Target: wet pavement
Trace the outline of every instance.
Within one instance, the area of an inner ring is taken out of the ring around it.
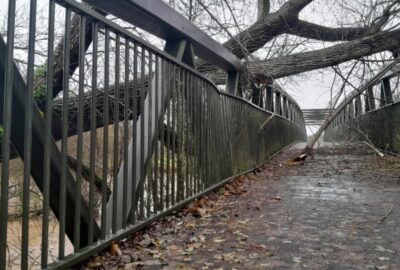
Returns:
[[[338,146],[326,145],[315,151],[314,159],[307,159],[303,165],[290,165],[286,162],[297,154],[300,144],[277,155],[256,173],[241,177],[233,182],[185,209],[156,223],[145,230],[120,243],[122,254],[113,256],[107,252],[98,255],[84,265],[91,268],[132,269],[392,269],[400,269],[400,158],[388,156],[379,159],[366,145],[342,145]]]

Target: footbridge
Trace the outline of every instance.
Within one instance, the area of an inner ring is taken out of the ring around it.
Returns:
[[[265,258],[272,258],[278,251],[267,250],[268,245],[283,236],[271,227],[264,231],[261,224],[283,224],[284,229],[294,226],[297,221],[306,224],[305,216],[316,208],[320,191],[301,193],[309,184],[310,171],[287,165],[288,156],[300,151],[300,146],[287,148],[306,139],[305,123],[319,124],[330,115],[334,119],[325,134],[325,141],[367,140],[372,145],[393,152],[399,152],[399,108],[391,79],[397,78],[397,70],[378,78],[345,100],[338,108],[337,116],[330,111],[302,111],[297,102],[280,87],[274,84],[262,86],[256,103],[239,96],[252,90],[246,88],[241,60],[161,1],[133,0],[85,0],[86,4],[73,0],[51,0],[47,2],[46,35],[44,39],[37,36],[39,18],[36,12],[40,1],[30,0],[30,6],[27,68],[22,70],[15,61],[20,55],[15,51],[16,15],[15,1],[10,1],[8,7],[7,36],[0,37],[0,113],[1,127],[0,269],[54,269],[87,268],[100,269],[117,268],[174,269],[204,269],[237,265],[238,269],[266,269],[270,267],[292,267],[303,260],[290,252],[305,252],[288,248],[276,260],[255,262],[255,268],[227,250],[233,245],[228,239],[238,241],[241,250],[254,249],[251,254],[263,251]],[[228,218],[222,229],[216,224],[206,230],[217,230],[222,236],[199,234],[194,241],[187,232],[199,225],[192,218],[206,220],[208,225],[223,215],[210,208],[220,204]],[[177,253],[167,261],[154,250],[173,239],[178,242],[171,244]],[[158,236],[142,231],[164,223],[175,215],[181,216],[169,225],[177,229],[161,229]],[[282,214],[283,208],[272,208],[288,198],[285,208],[293,213],[294,224],[288,219],[274,219]],[[193,263],[193,268],[180,267],[196,249],[205,251]],[[137,245],[152,250],[151,260],[129,249]],[[225,75],[226,83],[216,85],[208,76],[211,72]],[[326,185],[319,179],[325,177],[323,164],[319,173],[313,176],[312,185]],[[296,239],[312,246],[310,239],[286,234],[286,245]],[[386,247],[378,241],[374,247],[396,255],[398,246]],[[215,194],[221,194],[232,201],[209,203]],[[155,42],[146,41],[130,30],[137,28]],[[372,156],[367,146],[359,147],[361,155]],[[205,239],[210,242],[209,255],[205,244],[187,246],[194,242],[204,243]],[[45,48],[45,57],[36,53],[36,47]],[[329,154],[337,150],[330,143],[325,150]],[[329,188],[329,196],[336,196],[340,192]],[[399,200],[393,196],[390,203],[394,205]],[[302,227],[298,234],[307,233],[307,228]],[[300,177],[297,183],[290,180],[296,175]],[[333,203],[329,205],[325,210],[335,210]],[[264,211],[256,219],[254,211]],[[170,240],[160,240],[170,232]],[[231,208],[237,198],[237,211]],[[288,179],[287,186],[281,181],[270,180]],[[235,228],[228,229],[232,223],[240,224]],[[332,228],[332,222],[320,223]],[[239,198],[248,193],[247,201]],[[231,243],[221,249],[215,246]],[[177,236],[187,234],[188,240]],[[335,211],[339,217],[345,212]],[[329,233],[322,234],[329,241]],[[295,174],[286,173],[296,168]],[[211,257],[220,262],[209,262]],[[254,208],[245,208],[254,202]],[[247,223],[249,231],[243,231]],[[257,235],[257,230],[265,236]]]

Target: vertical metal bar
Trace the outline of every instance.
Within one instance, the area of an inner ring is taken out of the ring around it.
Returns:
[[[48,35],[48,58],[47,63],[46,94],[45,131],[44,160],[44,168],[43,191],[43,200],[42,233],[41,256],[41,268],[43,269],[47,268],[48,260],[48,248],[49,220],[50,198],[50,171],[51,151],[50,142],[52,134],[51,132],[52,120],[52,99],[53,79],[54,69],[53,71],[54,51],[54,46],[55,2],[54,0],[50,0],[49,4]]]
[[[59,210],[60,214],[59,223],[60,221],[59,232],[59,258],[60,260],[64,259],[65,253],[65,232],[66,210],[66,176],[68,168],[67,167],[68,138],[68,105],[69,87],[70,65],[70,39],[71,35],[70,31],[71,27],[71,10],[67,7],[65,17],[65,25],[64,44],[63,61],[64,59],[63,88],[63,98],[62,121],[62,141],[61,145],[62,159],[62,164],[60,186],[59,204],[60,208]]]
[[[366,112],[370,111],[375,109],[375,101],[374,94],[372,86],[370,88],[369,86],[366,92],[365,99],[365,104],[366,104],[365,108]]]
[[[194,94],[195,88],[196,78],[194,74],[191,74],[191,87],[189,90],[190,107],[189,108],[191,114],[190,117],[191,122],[190,133],[190,157],[191,155],[190,167],[192,182],[192,194],[193,196],[196,192],[196,186],[195,167],[196,163],[195,156],[196,155],[195,150],[195,139],[196,137],[195,132],[195,128],[196,120],[194,112],[194,104],[195,92]]]
[[[30,196],[31,160],[32,138],[32,122],[33,100],[34,69],[35,51],[36,20],[36,10],[37,4],[36,0],[31,0],[30,4],[29,27],[28,59],[27,76],[27,90],[25,102],[25,123],[24,131],[25,129],[24,140],[24,165],[23,188],[23,194],[22,211],[23,215],[22,220],[21,253],[21,269],[28,269],[29,262],[28,264],[29,234],[29,222]]]
[[[353,119],[354,117],[354,100],[352,100],[349,104],[349,115],[348,119]]]
[[[211,139],[211,111],[210,113],[211,107],[211,99],[208,82],[204,81],[205,89],[205,93],[207,100],[207,106],[206,117],[207,121],[206,128],[207,140],[206,138],[207,146],[207,158],[206,156],[207,164],[207,178],[209,181],[209,186],[212,186],[213,183],[215,179],[214,179],[212,167],[212,160]]]
[[[171,103],[172,87],[173,76],[172,65],[168,60],[167,62],[167,92],[169,93],[167,109],[166,113],[167,119],[167,130],[166,134],[167,138],[166,152],[167,150],[166,157],[166,191],[166,208],[169,208],[171,199],[170,188],[171,184],[170,173],[171,169],[170,171],[171,142],[171,107],[172,107]]]
[[[156,118],[156,122],[154,124],[156,128],[155,134],[156,138],[155,141],[154,164],[155,169],[154,174],[154,179],[155,189],[158,195],[154,199],[154,212],[156,213],[161,209],[161,205],[162,201],[160,199],[162,192],[162,183],[159,178],[158,171],[159,173],[159,143],[160,133],[160,128],[159,130],[160,125],[157,126],[157,121],[162,122],[162,116],[158,119]],[[161,97],[159,97],[159,92],[158,90],[160,86],[159,81],[159,68],[160,70],[159,62],[160,58],[157,54],[155,57],[155,88],[158,91],[155,91],[155,99],[156,117],[157,117],[158,113],[158,108],[161,108],[162,112],[162,107],[160,103],[161,101]]]
[[[185,126],[184,132],[185,140],[185,144],[183,148],[184,149],[185,163],[185,167],[186,191],[186,196],[188,197],[192,195],[192,185],[190,171],[190,100],[190,95],[191,75],[188,70],[186,73],[186,81],[185,88],[183,92],[184,99],[185,103],[184,102],[185,105],[182,112],[184,116]]]
[[[388,78],[381,80],[381,88],[383,93],[384,99],[384,105],[390,104],[393,103],[393,98],[391,89],[390,80]]]
[[[194,158],[193,162],[194,166],[193,170],[195,185],[195,193],[199,193],[199,176],[198,172],[199,162],[198,145],[200,133],[198,131],[198,113],[199,113],[197,109],[198,104],[200,101],[198,98],[198,80],[197,76],[194,76],[194,80],[192,100],[192,109],[194,122],[193,125],[193,154]]]
[[[101,235],[103,240],[109,232],[106,231],[106,226],[107,214],[107,191],[108,169],[109,164],[108,161],[108,153],[109,147],[108,142],[109,120],[109,58],[110,50],[109,46],[110,38],[110,33],[108,27],[105,30],[104,48],[105,52],[104,69],[104,93],[103,118],[103,161],[102,176],[103,180],[102,183],[102,205],[101,228]]]
[[[10,149],[11,123],[12,104],[14,67],[13,60],[13,56],[15,25],[15,9],[16,1],[12,0],[9,0],[8,9],[7,34],[7,48],[6,57],[5,74],[4,91],[3,120],[2,163],[1,193],[0,233],[1,231],[0,240],[0,270],[5,270],[6,268],[7,233],[8,213],[8,203],[9,181],[9,171]]]
[[[145,60],[146,62],[145,56],[146,52],[144,47],[141,47],[141,74],[140,109],[140,116],[142,120],[140,128],[140,134],[141,138],[140,140],[141,144],[140,149],[140,167],[142,172],[139,186],[140,194],[140,218],[143,219],[144,217],[144,189],[145,173],[144,169],[145,165],[144,153],[145,145],[145,122],[144,120],[146,116],[144,108],[145,102],[145,96],[146,92],[145,83]]]
[[[209,150],[208,137],[209,133],[208,124],[208,109],[209,111],[208,102],[208,98],[206,88],[206,84],[204,80],[202,80],[202,92],[204,103],[202,107],[203,107],[203,113],[204,119],[203,117],[204,124],[203,122],[204,136],[204,150],[205,148],[204,155],[204,174],[205,186],[207,189],[210,185],[209,164]]]
[[[355,115],[356,117],[362,114],[363,113],[362,110],[361,96],[359,95],[358,95],[355,100]]]
[[[133,145],[132,148],[132,179],[129,179],[132,181],[131,200],[130,221],[133,225],[136,221],[137,199],[137,188],[136,181],[139,181],[139,179],[136,179],[136,171],[137,155],[136,151],[137,147],[136,143],[137,141],[137,129],[138,109],[137,111],[138,103],[138,99],[137,94],[139,89],[138,82],[138,47],[136,43],[134,43],[133,54],[134,63],[133,78],[132,108],[133,108],[132,127],[133,125],[132,140]]]
[[[94,212],[94,195],[96,172],[96,143],[97,133],[96,129],[97,123],[96,124],[97,109],[97,83],[98,61],[98,25],[95,21],[92,25],[93,32],[92,43],[93,47],[92,52],[92,93],[90,129],[90,176],[89,199],[89,210],[88,239],[88,243],[90,246],[93,242]],[[103,179],[102,183],[107,179]]]
[[[203,140],[202,119],[203,119],[202,115],[203,99],[202,101],[203,95],[202,97],[201,83],[201,79],[197,77],[197,83],[196,98],[197,102],[196,106],[197,120],[197,131],[198,135],[197,140],[197,159],[198,167],[197,165],[198,191],[199,192],[202,190],[203,186],[203,173],[202,169],[203,163]]]
[[[185,82],[184,81],[183,70],[179,68],[178,71],[178,84],[176,90],[176,134],[177,138],[176,149],[176,185],[177,189],[176,196],[176,202],[181,201],[183,196],[184,191],[182,171],[182,151],[181,153],[183,140],[182,133],[182,125],[183,125],[182,121],[181,108],[182,104],[181,95],[181,90]]]
[[[184,109],[186,105],[185,92],[185,91],[187,87],[188,80],[187,79],[187,73],[183,68],[182,70],[182,86],[180,89],[179,98],[180,96],[180,106],[178,106],[180,115],[181,126],[180,137],[182,138],[182,142],[179,142],[180,148],[180,157],[181,161],[179,166],[181,167],[180,171],[182,179],[181,180],[183,183],[183,187],[182,196],[179,200],[183,200],[188,193],[188,179],[186,173],[186,165],[185,167],[186,161],[185,163],[186,157],[185,153],[186,139],[187,139],[185,135],[186,123],[186,117],[184,113]]]
[[[238,90],[239,78],[239,73],[236,71],[230,71],[232,72],[228,72],[226,87],[226,91],[231,94],[236,95],[237,95]]]
[[[78,96],[78,116],[77,139],[77,162],[76,185],[76,192],[75,196],[76,200],[75,208],[74,227],[74,238],[73,242],[74,246],[74,251],[78,252],[80,248],[80,233],[81,199],[82,175],[83,151],[83,138],[84,96],[84,88],[85,70],[84,66],[85,48],[85,42],[86,20],[85,16],[81,16],[80,20],[79,35],[79,73]]]
[[[203,120],[202,113],[202,105],[203,101],[202,98],[201,82],[200,78],[197,78],[196,95],[197,104],[195,112],[196,112],[197,116],[197,134],[198,132],[197,139],[197,172],[198,192],[202,191],[204,177],[203,176],[202,165],[203,167],[203,150],[202,152],[203,146],[203,139],[202,118]]]
[[[120,91],[119,86],[120,88],[120,35],[116,33],[115,58],[115,75],[114,98],[114,126],[113,159],[113,208],[112,232],[114,235],[117,231],[117,217],[118,211],[117,207],[119,193],[118,195],[118,162],[119,154],[118,156],[119,146],[119,122],[120,118],[119,113]]]
[[[148,53],[148,85],[147,98],[149,102],[148,115],[147,120],[148,118],[147,139],[148,140],[144,142],[148,145],[148,164],[145,164],[145,167],[147,167],[148,175],[147,193],[146,204],[146,216],[150,218],[151,206],[151,198],[153,193],[152,190],[153,180],[153,176],[151,170],[151,165],[150,167],[147,165],[151,164],[152,142],[151,129],[152,131],[152,119],[155,115],[152,115],[152,108],[153,104],[152,95],[152,60],[153,56],[151,50]],[[144,173],[146,173],[145,171],[144,169]]]
[[[211,170],[211,166],[210,162],[211,158],[210,147],[210,118],[209,120],[210,114],[209,112],[210,108],[210,102],[207,82],[203,79],[203,87],[205,102],[205,108],[204,112],[205,118],[205,147],[206,151],[205,152],[206,156],[205,157],[206,171],[207,187],[211,186],[213,179],[212,180]]]
[[[128,100],[129,92],[129,48],[130,44],[128,39],[125,39],[125,69],[124,74],[125,72],[124,93],[124,149],[123,154],[124,152],[123,173],[123,196],[122,211],[123,215],[122,220],[122,228],[125,229],[127,224],[127,219],[128,215],[127,211],[128,197],[128,142],[129,142],[128,138],[129,134],[128,129],[128,120],[129,116],[128,112],[129,106],[129,98]]]
[[[199,165],[199,170],[201,185],[201,191],[205,186],[205,178],[204,171],[205,165],[204,158],[204,154],[206,150],[204,143],[204,130],[205,132],[204,123],[204,111],[205,105],[202,86],[203,84],[201,79],[199,79],[199,90],[198,88],[199,96],[199,106],[198,104],[199,110],[199,131],[200,135],[199,142],[199,156],[200,160]]]
[[[174,70],[173,75],[174,73],[173,82],[173,87],[171,92],[172,94],[171,101],[172,99],[172,154],[172,169],[171,190],[171,204],[174,205],[176,201],[175,195],[176,183],[176,130],[177,132],[176,125],[176,114],[177,102],[176,97],[177,87],[180,82],[179,71],[179,67],[177,67],[174,63]]]
[[[381,80],[380,89],[380,100],[379,104],[381,108],[382,107],[386,105],[386,103],[385,90],[383,82]]]
[[[164,193],[166,188],[166,183],[164,177],[164,171],[165,163],[164,165],[165,157],[164,149],[165,147],[165,130],[164,125],[165,117],[165,113],[163,113],[165,110],[164,106],[165,104],[161,106],[162,110],[160,121],[160,139],[161,137],[160,144],[160,159],[159,163],[160,169],[160,197],[161,207],[160,211],[164,209],[165,204],[164,200],[166,200],[167,196],[165,195],[164,197]],[[162,83],[162,93],[166,93],[168,88],[166,83],[164,83],[168,80],[164,78],[168,75],[167,65],[166,61],[162,58],[161,59],[161,65]]]
[[[211,90],[211,87],[207,81],[205,81],[206,86],[206,90],[208,101],[207,111],[208,115],[208,129],[207,127],[208,133],[208,144],[209,158],[208,156],[209,164],[209,173],[211,177],[210,178],[210,184],[212,185],[216,182],[215,175],[214,166],[213,161],[217,161],[214,158],[213,153],[213,151],[212,146],[213,148],[212,128],[212,120],[213,122],[212,114],[213,98]]]

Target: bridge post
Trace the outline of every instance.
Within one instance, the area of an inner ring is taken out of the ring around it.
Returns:
[[[267,85],[266,90],[266,110],[273,112],[274,112],[274,108],[273,103],[274,103],[273,98],[273,92],[272,87],[271,85]]]
[[[388,78],[381,80],[381,103],[380,101],[381,106],[383,106],[393,103],[393,98],[391,90],[390,81]]]
[[[371,86],[369,86],[366,92],[365,99],[365,111],[367,112],[375,109],[375,102],[374,98],[373,87]]]
[[[258,84],[252,83],[250,87],[252,98],[252,103],[262,108],[264,107],[263,100],[263,89],[261,85],[262,84]]]
[[[282,116],[286,118],[287,118],[287,100],[286,96],[283,96],[282,99]]]
[[[350,102],[348,106],[348,120],[350,120],[354,118],[354,103],[352,102]]]
[[[362,114],[363,113],[362,111],[362,107],[361,98],[359,94],[355,100],[355,115],[356,117]]]
[[[282,112],[281,99],[281,93],[279,91],[275,91],[275,103],[274,110],[275,108],[275,113],[282,116]]]
[[[345,123],[346,122],[347,112],[347,107],[345,107],[342,112],[341,123]]]
[[[238,88],[239,82],[239,73],[236,71],[232,71],[228,72],[228,73],[226,85],[226,91],[231,94],[236,95],[237,95]]]

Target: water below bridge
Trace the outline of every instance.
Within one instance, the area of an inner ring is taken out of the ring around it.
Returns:
[[[122,252],[118,255],[112,255],[108,252],[101,253],[79,267],[95,268],[134,269],[400,269],[400,168],[398,158],[393,156],[377,157],[371,149],[364,145],[323,145],[316,150],[314,159],[309,159],[302,165],[289,165],[287,161],[297,153],[302,145],[296,145],[276,155],[256,172],[239,178],[228,185],[189,206],[189,207],[163,219],[119,244]]]

